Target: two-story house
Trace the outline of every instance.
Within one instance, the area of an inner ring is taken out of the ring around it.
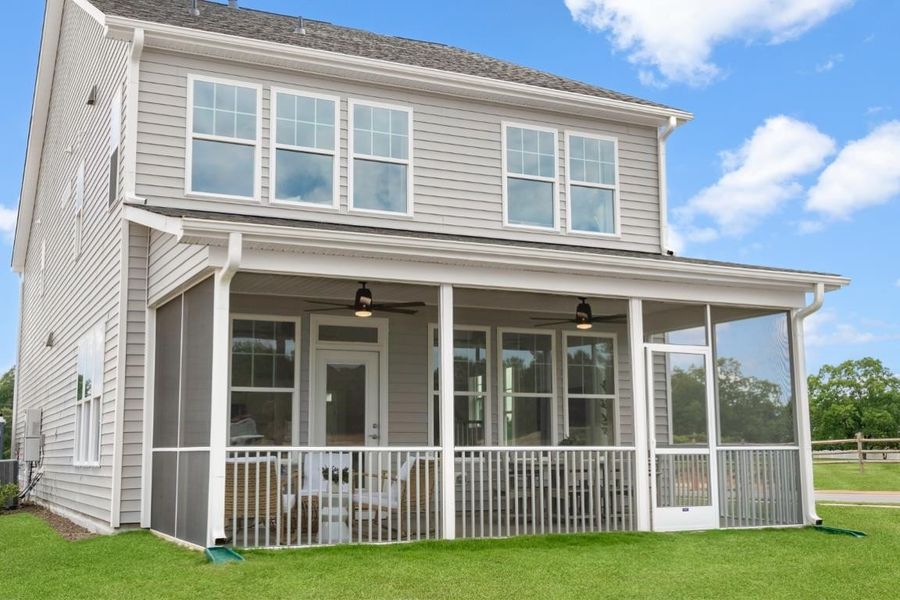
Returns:
[[[684,111],[454,48],[212,2],[183,0],[48,0],[13,258],[21,279],[21,325],[13,434],[23,480],[34,500],[102,532],[138,526],[196,545],[276,546],[614,530],[663,530],[800,525],[815,522],[802,321],[847,280],[836,275],[681,258],[666,251],[665,147],[670,132],[693,117]]]

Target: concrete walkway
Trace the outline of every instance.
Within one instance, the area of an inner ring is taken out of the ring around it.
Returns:
[[[900,505],[900,492],[860,491],[848,491],[816,490],[816,501],[821,502],[855,503],[866,504],[884,504],[882,505],[895,504]]]

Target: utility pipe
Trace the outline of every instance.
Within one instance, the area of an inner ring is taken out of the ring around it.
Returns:
[[[822,308],[824,302],[825,284],[820,282],[815,284],[813,301],[793,313],[793,348],[794,370],[796,374],[795,393],[797,398],[798,432],[801,464],[802,502],[804,513],[804,519],[807,524],[821,524],[822,520],[815,511],[815,494],[812,463],[811,428],[809,410],[808,387],[806,376],[804,333],[804,320]]]
[[[666,165],[666,141],[668,138],[680,124],[674,115],[669,117],[666,125],[658,130],[658,185],[659,207],[660,241],[660,253],[665,255],[669,250],[667,236],[667,188]]]

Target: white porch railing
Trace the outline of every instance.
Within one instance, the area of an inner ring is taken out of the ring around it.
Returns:
[[[457,449],[455,463],[456,482],[457,536],[478,538],[557,533],[631,530],[635,528],[635,457],[633,448],[593,447],[540,447],[530,448],[466,447]]]
[[[800,477],[800,460],[798,448],[768,447],[748,447],[744,448],[719,448],[718,455],[720,510],[720,523],[722,527],[753,527],[802,524]]]
[[[439,450],[434,448],[353,448],[267,447],[263,448],[229,448],[226,453],[225,518],[226,532],[236,547],[306,546],[351,543],[408,541],[438,538],[440,533]]]

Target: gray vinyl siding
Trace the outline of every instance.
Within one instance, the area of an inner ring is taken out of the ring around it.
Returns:
[[[147,297],[149,305],[155,305],[176,291],[181,291],[191,284],[195,283],[208,273],[208,247],[181,243],[172,235],[150,229],[150,240],[147,271]]]
[[[359,83],[307,76],[299,72],[279,71],[147,50],[141,62],[137,194],[153,204],[344,223],[493,237],[659,252],[659,219],[656,130],[650,127],[583,118],[572,114],[542,112]],[[185,167],[187,80],[189,73],[263,85],[261,168],[262,197],[257,202],[185,196]],[[269,205],[270,91],[272,86],[317,92],[340,97],[340,212]],[[413,110],[414,217],[403,217],[349,213],[347,195],[347,99],[410,106]],[[501,123],[506,121],[558,128],[559,132],[559,195],[561,232],[538,232],[502,227]],[[621,240],[567,234],[564,133],[567,129],[617,137],[619,144],[619,166],[622,233]]]
[[[24,266],[21,346],[17,386],[19,419],[15,426],[15,443],[22,444],[25,411],[33,406],[43,410],[44,474],[33,495],[37,500],[104,522],[110,522],[116,408],[122,227],[119,206],[109,207],[109,105],[116,89],[125,81],[127,43],[103,39],[103,29],[71,1],[65,3],[32,225]],[[106,331],[102,391],[100,467],[73,467],[77,344],[82,336],[100,322]],[[81,161],[85,160],[85,175],[81,255],[74,257],[74,213],[71,186]],[[45,294],[40,291],[41,242],[46,243]],[[85,103],[92,85],[99,89],[95,106]],[[51,332],[54,340],[52,347],[45,345]]]
[[[433,307],[426,307],[414,316],[388,315],[388,445],[428,445],[429,403],[433,398],[428,378],[428,328],[437,321],[437,310]],[[295,318],[301,316],[300,367],[299,399],[300,444],[308,444],[308,418],[310,343],[310,324],[308,308],[314,308],[298,298],[247,294],[232,294],[231,314],[274,315]],[[499,436],[498,399],[498,327],[527,328],[532,326],[527,313],[465,308],[456,308],[455,317],[457,325],[491,326],[489,412],[491,416],[492,444],[496,444]],[[619,444],[626,445],[633,443],[633,406],[627,331],[624,325],[609,325],[604,332],[616,334],[618,378],[617,385],[620,435]],[[548,328],[543,330],[556,336],[556,379],[557,401],[555,407],[559,439],[563,436],[563,405],[562,336],[561,331]],[[601,332],[599,326],[593,332]]]
[[[147,273],[149,242],[149,229],[131,223],[129,234],[129,257],[127,278],[128,284],[126,316],[127,321],[125,365],[124,410],[122,437],[122,477],[120,507],[121,524],[140,523],[141,493],[141,481],[143,458],[143,407],[144,397],[146,325]]]

